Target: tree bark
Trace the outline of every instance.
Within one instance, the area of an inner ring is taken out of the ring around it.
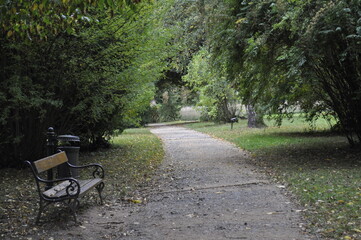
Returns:
[[[264,123],[263,116],[262,114],[257,113],[253,104],[250,104],[246,105],[246,106],[248,118],[248,127],[251,128],[261,128],[266,127],[266,124]]]

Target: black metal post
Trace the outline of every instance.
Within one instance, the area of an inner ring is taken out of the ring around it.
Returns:
[[[234,117],[230,119],[231,123],[231,131],[233,128],[233,124],[236,122],[238,122],[238,118],[236,117]]]
[[[57,138],[53,127],[49,127],[47,133],[47,157],[56,153],[57,142]],[[47,179],[49,180],[53,180],[53,173],[52,169],[51,169],[47,171]],[[54,185],[51,183],[47,183],[46,190],[51,188]]]

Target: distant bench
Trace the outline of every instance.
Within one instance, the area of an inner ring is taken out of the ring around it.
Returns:
[[[42,213],[46,207],[52,203],[61,202],[65,201],[72,213],[75,222],[77,222],[76,214],[76,210],[79,205],[79,198],[94,187],[98,191],[100,199],[100,203],[103,204],[103,199],[101,194],[104,187],[103,177],[104,179],[104,170],[100,164],[91,164],[83,166],[75,166],[69,163],[65,152],[61,152],[33,162],[26,161],[25,163],[32,169],[40,199],[39,206],[39,210],[36,221],[38,224]],[[81,169],[88,168],[93,168],[91,179],[80,180],[70,177],[59,178],[52,180],[44,180],[40,174],[57,167],[62,164],[65,164],[71,168]],[[41,188],[46,184],[51,187],[45,190]],[[53,186],[54,184],[58,185]]]

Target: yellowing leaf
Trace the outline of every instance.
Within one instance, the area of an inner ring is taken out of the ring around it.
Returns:
[[[133,199],[130,201],[136,204],[139,204],[143,202],[140,200],[135,200]]]
[[[32,8],[33,11],[36,11],[38,9],[38,5],[39,4],[35,3]]]
[[[10,38],[13,34],[13,30],[12,32],[11,30],[7,32],[7,38]]]
[[[239,24],[240,24],[247,20],[246,18],[241,18],[239,19],[234,23]]]

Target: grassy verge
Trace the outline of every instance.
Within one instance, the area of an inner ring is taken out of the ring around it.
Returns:
[[[107,177],[106,175],[107,184],[110,185],[106,193],[111,198],[115,198],[121,196],[138,188],[138,186],[150,180],[150,178],[154,171],[163,159],[164,153],[162,144],[160,140],[146,129],[128,129],[122,134],[112,139],[113,149],[104,152],[102,157],[100,152],[95,154],[97,154],[94,160],[100,161],[107,170]]]
[[[130,193],[149,180],[155,169],[159,165],[163,158],[163,151],[161,141],[145,129],[129,129],[119,136],[112,139],[112,148],[106,150],[93,153],[82,153],[79,160],[80,165],[93,162],[102,164],[105,170],[105,186],[104,193],[106,204],[119,200],[129,193]],[[26,236],[31,235],[43,234],[50,229],[49,224],[56,224],[64,221],[64,219],[54,220],[55,215],[60,211],[56,206],[50,206],[45,212],[43,219],[50,221],[44,225],[35,225],[35,219],[38,208],[38,197],[33,178],[29,169],[0,169],[0,185],[2,189],[2,194],[0,194],[0,239],[27,239]],[[89,205],[94,205],[94,201],[88,198],[97,198],[96,190],[87,196],[88,200],[82,201],[82,208],[86,208]],[[72,221],[67,216],[65,221]]]
[[[262,167],[276,182],[286,185],[304,207],[304,212],[309,222],[309,229],[318,233],[327,239],[361,239],[361,150],[350,149],[346,140],[341,136],[331,134],[327,131],[328,127],[324,121],[318,121],[312,129],[300,119],[293,122],[286,121],[282,128],[272,127],[261,129],[247,129],[245,120],[235,124],[232,131],[229,124],[198,123],[187,125],[191,128],[234,143],[241,148],[250,151],[253,157],[250,161]],[[272,126],[272,122],[268,122],[268,126]]]

